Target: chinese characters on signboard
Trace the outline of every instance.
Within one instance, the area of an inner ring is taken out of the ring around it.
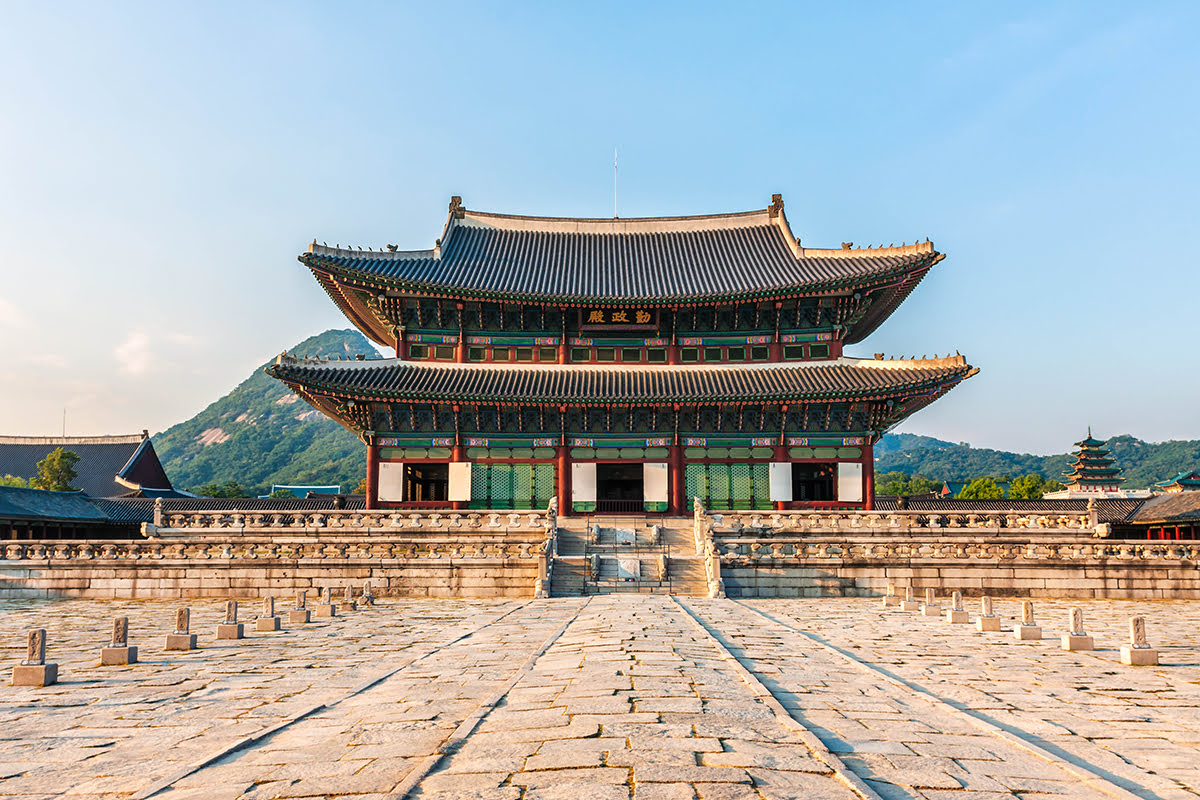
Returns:
[[[625,328],[656,328],[657,316],[656,311],[628,308],[595,308],[580,310],[580,327]]]

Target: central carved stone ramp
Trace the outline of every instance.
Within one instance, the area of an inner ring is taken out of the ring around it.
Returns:
[[[557,597],[627,593],[708,596],[708,586],[703,561],[696,556],[691,517],[625,516],[596,515],[591,517],[559,518],[557,553],[551,576],[551,595]],[[638,560],[639,579],[624,580],[620,574],[620,561]],[[659,557],[666,557],[667,574],[659,581]],[[653,526],[658,526],[657,537]]]

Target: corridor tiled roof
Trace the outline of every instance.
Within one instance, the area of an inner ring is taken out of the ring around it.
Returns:
[[[594,365],[487,365],[414,362],[391,359],[357,362],[320,362],[280,356],[268,369],[270,375],[311,391],[354,396],[436,400],[477,400],[489,402],[592,403],[747,402],[784,399],[878,397],[926,390],[940,394],[977,371],[961,357],[904,361],[844,359],[822,362],[704,366],[696,365],[598,367]]]
[[[434,294],[454,293],[486,299],[529,298],[542,301],[589,302],[635,301],[649,303],[718,298],[763,297],[834,290],[852,285],[895,281],[924,271],[942,258],[931,243],[872,249],[815,250],[803,248],[791,234],[779,200],[777,206],[753,212],[704,216],[627,219],[590,219],[523,217],[470,211],[453,205],[443,236],[434,249],[417,251],[366,251],[312,244],[299,260],[315,271],[343,275]]]
[[[37,463],[59,447],[79,455],[73,486],[93,497],[110,497],[120,495],[137,488],[171,491],[172,485],[159,460],[147,433],[133,435],[48,437],[24,436],[0,436],[0,475],[8,474],[27,479],[37,475]]]

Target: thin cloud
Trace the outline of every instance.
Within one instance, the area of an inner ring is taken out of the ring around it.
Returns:
[[[113,352],[114,357],[121,371],[130,375],[141,375],[147,373],[155,362],[155,357],[151,349],[151,337],[143,331],[134,331],[129,334],[123,343],[116,347]]]

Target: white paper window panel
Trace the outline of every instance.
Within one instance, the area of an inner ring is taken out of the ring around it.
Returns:
[[[378,500],[397,502],[404,500],[404,464],[400,462],[380,462],[378,466]]]
[[[838,463],[837,500],[845,502],[861,502],[863,498],[863,465],[859,463]]]
[[[449,467],[449,476],[448,497],[449,501],[470,501],[472,497],[472,464],[468,462],[450,462]]]
[[[643,478],[644,498],[645,502],[668,502],[669,493],[668,468],[667,463],[643,463]]]
[[[572,502],[596,502],[596,463],[572,463]]]
[[[769,496],[771,501],[789,502],[793,499],[792,482],[792,464],[788,462],[774,462],[769,464]]]

